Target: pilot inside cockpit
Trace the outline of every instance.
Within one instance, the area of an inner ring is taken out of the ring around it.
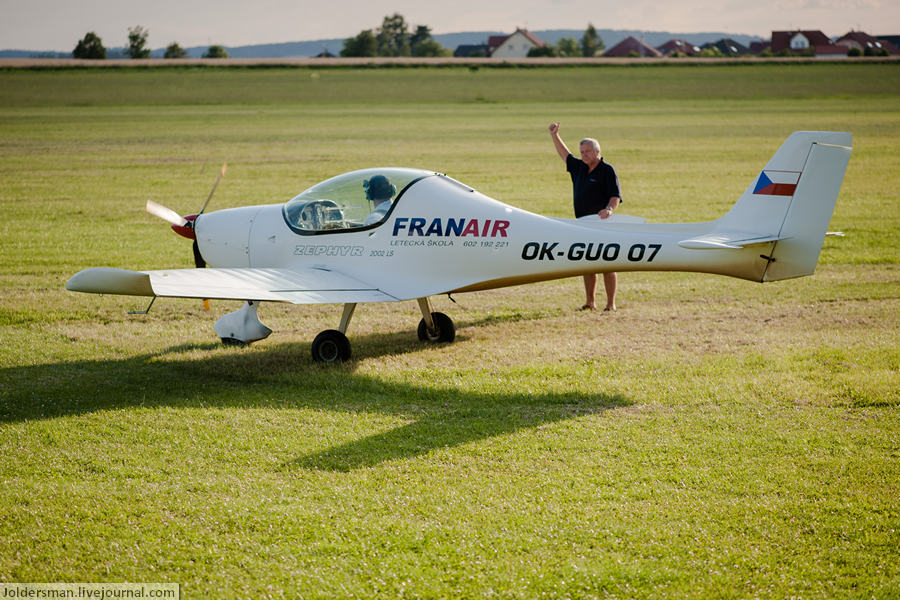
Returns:
[[[405,197],[405,191],[418,180],[437,175],[433,172],[414,169],[387,167],[380,167],[349,172],[323,181],[309,188],[285,203],[283,210],[284,221],[292,231],[301,235],[350,231],[358,228],[373,227],[384,221],[396,202]]]
[[[366,199],[372,202],[374,206],[374,210],[365,218],[364,223],[366,226],[375,224],[383,220],[390,209],[392,204],[391,200],[397,192],[397,188],[383,175],[378,174],[367,180],[363,180],[363,188],[365,189]]]

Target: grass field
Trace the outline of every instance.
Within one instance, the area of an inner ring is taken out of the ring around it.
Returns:
[[[0,582],[179,582],[183,597],[348,598],[897,598],[900,583],[900,64],[813,64],[509,69],[159,69],[0,71]],[[585,135],[595,135],[623,180],[624,212],[663,222],[702,221],[723,215],[792,130],[851,130],[855,148],[830,228],[848,235],[826,240],[815,276],[763,285],[707,275],[666,273],[621,274],[618,313],[580,314],[581,283],[573,279],[432,300],[458,323],[456,343],[426,347],[416,339],[416,304],[360,305],[349,331],[355,359],[340,367],[313,364],[308,348],[316,332],[337,326],[341,307],[263,304],[259,315],[276,333],[247,348],[222,347],[211,328],[216,318],[240,305],[218,300],[207,314],[197,301],[159,299],[148,315],[128,316],[144,299],[72,294],[63,289],[68,276],[91,265],[139,269],[192,266],[190,245],[142,209],[149,198],[187,214],[199,209],[223,160],[230,166],[210,209],[284,201],[325,177],[364,166],[401,165],[440,170],[505,202],[550,215],[569,216],[571,188],[546,129],[556,119],[571,148]]]

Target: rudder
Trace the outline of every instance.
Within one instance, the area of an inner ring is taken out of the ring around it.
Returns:
[[[795,190],[764,276],[762,281],[772,281],[809,275],[814,272],[830,220],[833,213],[852,149],[849,133],[836,144],[823,141],[813,142],[805,165]]]
[[[786,140],[728,213],[716,222],[715,231],[727,232],[732,238],[763,239],[773,240],[775,246],[763,257],[770,258],[758,281],[771,281],[813,274],[849,159],[852,136],[846,132],[794,132]]]

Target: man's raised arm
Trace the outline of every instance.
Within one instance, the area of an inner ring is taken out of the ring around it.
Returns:
[[[566,161],[570,151],[561,139],[559,135],[559,122],[555,122],[550,124],[549,128],[550,134],[557,152],[563,161]]]

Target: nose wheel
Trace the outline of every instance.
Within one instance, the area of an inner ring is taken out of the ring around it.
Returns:
[[[344,307],[340,324],[338,330],[331,329],[319,333],[314,340],[311,349],[313,361],[328,363],[343,362],[349,360],[351,355],[351,345],[345,334],[356,307],[356,303],[346,303]]]
[[[331,363],[348,361],[351,355],[351,348],[349,340],[344,334],[337,330],[326,330],[317,335],[312,344],[312,353],[313,359],[317,362]]]

